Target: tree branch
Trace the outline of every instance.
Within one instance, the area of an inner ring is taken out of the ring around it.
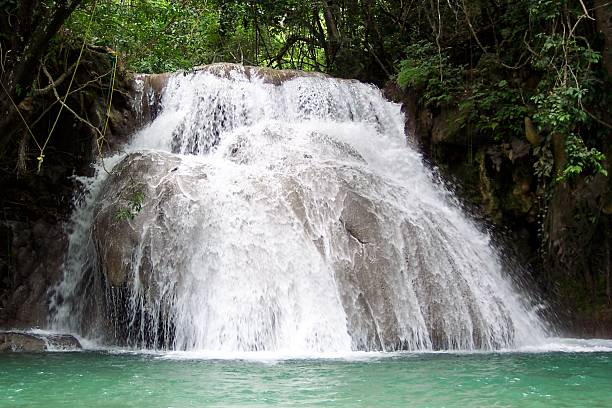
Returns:
[[[48,71],[43,63],[41,63],[41,67],[44,73],[47,77],[49,79],[51,88],[58,102],[65,108],[70,112],[80,121],[88,126],[93,130],[101,137],[103,136],[100,130],[95,126],[88,121],[84,119],[79,115],[63,101],[58,93],[56,88],[54,85],[54,81],[51,75]]]
[[[45,87],[40,89],[36,88],[32,88],[32,95],[35,96],[46,94],[53,90],[53,89],[58,87],[69,75],[76,66],[78,62],[75,62],[57,79]],[[43,70],[46,71],[46,67],[41,63]],[[45,72],[46,75],[49,72]]]
[[[273,59],[268,63],[268,67],[272,66],[273,63],[276,62],[280,65],[284,56],[295,43],[299,41],[310,43],[314,41],[307,37],[296,35],[290,35],[284,45],[279,51]]]

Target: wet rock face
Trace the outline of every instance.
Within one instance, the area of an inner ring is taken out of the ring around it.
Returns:
[[[160,271],[153,268],[152,247],[171,247],[172,232],[176,226],[168,216],[175,210],[173,199],[181,188],[180,179],[172,177],[180,164],[179,159],[170,153],[131,153],[114,169],[101,192],[95,211],[95,219],[93,227],[93,242],[103,284],[95,290],[106,293],[104,311],[90,311],[88,319],[97,322],[91,327],[95,331],[97,326],[111,328],[117,341],[121,343],[134,338],[142,345],[150,347],[157,343],[157,331],[149,327],[151,321],[157,320],[168,300],[164,297],[169,288],[162,288],[157,285],[162,279],[159,275]],[[140,291],[149,303],[142,305],[131,305],[130,297],[133,290]],[[135,314],[138,315],[136,323],[146,325],[148,330],[133,327]],[[167,336],[160,327],[159,336]],[[106,317],[98,316],[99,312],[106,313]],[[206,178],[204,172],[200,178]]]
[[[161,105],[162,93],[173,73],[163,73],[159,74],[150,74],[136,75],[132,94],[134,98],[133,105],[135,110],[137,127],[147,124],[156,118],[161,111]],[[279,70],[265,67],[245,66],[239,64],[225,63],[213,64],[195,67],[193,69],[183,72],[183,75],[191,75],[197,72],[207,72],[222,78],[232,78],[237,72],[243,74],[249,79],[256,77],[261,79],[266,84],[280,85],[284,82],[288,81],[297,77],[319,77],[324,78],[328,75],[316,72],[307,72],[295,70]]]
[[[340,221],[348,238],[348,251],[351,262],[341,261],[335,265],[337,281],[343,295],[343,302],[355,349],[395,350],[408,349],[419,343],[423,347],[437,349],[502,347],[513,342],[515,328],[500,299],[487,299],[488,307],[499,321],[498,331],[493,336],[487,326],[486,312],[478,304],[480,288],[470,287],[469,280],[456,262],[452,253],[447,253],[449,237],[428,228],[427,223],[419,225],[403,219],[398,227],[404,240],[399,248],[389,243],[389,230],[395,219],[381,211],[379,203],[348,190],[345,194]]]
[[[496,140],[476,136],[461,129],[466,120],[459,110],[425,108],[419,105],[420,96],[416,90],[401,91],[396,85],[390,83],[384,91],[390,99],[403,103],[407,133],[429,161],[437,166],[444,177],[455,185],[457,193],[472,209],[473,213],[486,219],[503,232],[503,244],[517,255],[520,263],[534,271],[534,279],[548,298],[558,305],[556,312],[561,314],[550,318],[565,322],[567,335],[581,337],[612,337],[612,283],[610,249],[612,245],[612,236],[608,231],[612,221],[612,179],[599,174],[576,178],[569,182],[555,183],[551,186],[540,185],[533,168],[536,158],[532,149],[543,141],[529,117],[524,118],[524,135],[518,135],[510,140]],[[554,164],[558,166],[565,161],[564,146],[553,139]],[[603,143],[600,149],[609,157],[612,147],[610,143]],[[605,164],[609,173],[612,168],[610,160]]]
[[[0,323],[10,327],[18,327],[45,326],[47,318],[47,309],[46,296],[49,286],[58,281],[61,276],[62,255],[66,249],[66,239],[61,226],[43,219],[39,219],[35,221],[16,221],[7,223],[5,233],[10,234],[10,252],[9,263],[6,267],[5,284],[14,289],[0,295]]]
[[[64,351],[73,350],[78,350],[82,349],[82,346],[77,338],[71,335],[65,334],[46,334],[43,336],[47,344],[47,350],[60,350]]]
[[[112,287],[119,288],[125,286],[129,279],[128,273],[133,267],[129,260],[134,259],[134,251],[148,247],[147,243],[152,237],[148,227],[155,224],[163,228],[167,201],[180,189],[174,179],[163,180],[165,176],[177,170],[179,160],[171,155],[162,153],[136,153],[128,156],[118,166],[106,183],[97,208],[93,232],[97,251],[106,281]],[[147,282],[149,261],[141,264],[139,268],[140,278]],[[155,232],[156,238],[163,238],[164,231]]]
[[[53,350],[54,351],[60,350],[64,351],[71,350],[79,350],[82,348],[80,343],[74,336],[63,334],[46,334],[28,332],[8,331],[0,331],[0,353],[5,352],[41,352]]]
[[[425,225],[418,226],[387,207],[385,203],[366,196],[349,185],[344,179],[359,177],[358,185],[377,182],[372,176],[339,167],[325,172],[326,183],[335,187],[335,197],[328,197],[328,204],[322,205],[303,183],[303,179],[317,179],[317,170],[311,169],[301,174],[282,176],[277,197],[286,197],[290,216],[303,228],[302,237],[313,244],[320,257],[331,265],[354,349],[365,350],[387,350],[425,348],[494,348],[512,344],[515,333],[513,323],[500,299],[486,299],[483,308],[480,292],[488,289],[470,286],[470,281],[447,248],[454,239],[436,230],[437,213],[425,214]],[[215,247],[213,238],[199,232],[199,224],[209,222],[199,214],[207,209],[200,202],[207,187],[209,169],[204,165],[186,170],[179,156],[167,153],[147,152],[127,155],[105,183],[95,212],[93,234],[95,248],[106,287],[106,327],[113,327],[114,341],[171,347],[174,331],[172,310],[175,296],[196,296],[190,292],[179,294],[175,291],[193,276],[204,281],[209,278],[189,266],[198,255],[198,247]],[[142,203],[132,215],[123,215],[136,193],[141,193]],[[252,184],[263,194],[270,181],[255,179]],[[501,323],[495,328],[489,327],[490,313]],[[279,198],[269,197],[271,207]],[[394,237],[398,230],[400,242]],[[194,204],[185,206],[186,199]],[[283,210],[277,216],[284,219]]]
[[[203,71],[208,72],[223,78],[231,78],[233,71],[243,72],[249,79],[253,77],[258,77],[263,79],[264,83],[279,85],[286,81],[290,80],[297,77],[327,77],[327,75],[317,72],[308,72],[296,70],[280,70],[267,67],[244,66],[239,64],[225,63],[219,63],[196,67],[191,71]]]

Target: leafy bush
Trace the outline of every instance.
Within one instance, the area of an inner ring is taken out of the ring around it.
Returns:
[[[120,221],[125,220],[133,220],[138,213],[142,210],[144,204],[145,194],[143,191],[135,191],[129,196],[127,200],[128,202],[126,206],[119,208],[115,214],[115,218]]]
[[[470,70],[456,61],[461,61],[452,49],[436,46],[433,41],[421,40],[406,48],[405,58],[398,63],[396,81],[401,88],[416,88],[419,92],[421,105],[427,107],[444,105],[457,108],[466,119],[461,122],[467,132],[474,132],[493,141],[507,141],[513,138],[524,138],[524,118],[531,117],[542,136],[542,145],[534,147],[534,173],[541,178],[552,178],[556,181],[569,180],[579,174],[607,174],[603,166],[605,156],[597,147],[608,133],[604,123],[585,107],[592,106],[602,112],[610,102],[610,95],[602,89],[601,55],[593,49],[581,28],[588,19],[580,2],[565,0],[520,0],[516,2],[507,0],[500,3],[507,12],[502,14],[493,44],[483,45],[475,30],[471,32],[480,49],[475,53],[470,49],[470,61],[478,61],[474,67],[470,62]],[[565,147],[565,167],[553,175],[553,159],[551,143],[553,135],[561,137]],[[525,78],[535,80],[535,85],[526,85]],[[468,12],[464,9],[470,25]]]
[[[456,92],[460,91],[462,71],[461,67],[455,67],[449,61],[448,55],[440,53],[432,42],[420,41],[406,48],[406,58],[399,63],[399,69],[396,78],[397,83],[402,89],[411,88],[423,88],[423,98],[426,105],[434,105],[438,106],[450,103],[454,100]]]

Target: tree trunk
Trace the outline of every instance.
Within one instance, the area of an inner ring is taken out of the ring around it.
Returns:
[[[330,60],[329,63],[330,66],[334,64],[335,60],[340,48],[341,44],[341,39],[336,20],[333,13],[332,6],[328,1],[324,0],[322,2],[323,10],[323,14],[327,31],[329,55]]]
[[[597,23],[597,30],[603,35],[605,42],[603,53],[603,63],[609,75],[612,77],[612,2],[609,0],[595,0],[595,15]]]
[[[0,152],[8,145],[16,131],[16,126],[21,126],[21,118],[15,108],[26,96],[33,82],[41,60],[47,52],[51,40],[57,33],[67,19],[83,0],[57,1],[53,9],[49,10],[45,4],[30,0],[21,2],[19,10],[19,20],[16,31],[4,45],[11,45],[10,54],[21,57],[16,60],[11,58],[8,69],[1,78],[2,84],[0,91],[0,111],[2,118],[0,122]]]

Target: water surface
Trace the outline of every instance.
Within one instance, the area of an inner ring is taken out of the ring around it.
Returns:
[[[542,353],[398,354],[389,356],[361,353],[342,358],[277,360],[263,355],[261,359],[204,359],[181,353],[158,354],[94,352],[0,355],[0,407],[221,407],[308,406],[347,407],[612,407],[612,352],[577,353],[565,352]]]

